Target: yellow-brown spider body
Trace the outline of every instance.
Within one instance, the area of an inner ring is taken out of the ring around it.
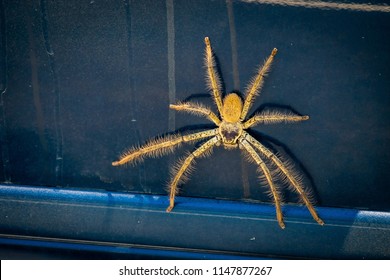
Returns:
[[[264,77],[267,73],[277,52],[275,47],[248,87],[244,101],[235,93],[230,93],[222,100],[220,79],[216,70],[215,61],[208,36],[205,40],[206,47],[205,60],[207,72],[207,80],[216,106],[218,110],[218,115],[203,105],[189,102],[181,102],[169,105],[172,110],[183,111],[205,117],[215,124],[216,128],[186,135],[170,135],[149,142],[140,147],[134,147],[122,155],[120,159],[111,164],[116,166],[139,160],[146,156],[159,156],[171,152],[182,143],[192,142],[207,139],[200,147],[190,153],[172,169],[172,178],[169,184],[169,205],[166,211],[170,212],[174,207],[174,202],[178,189],[178,185],[184,181],[195,159],[210,154],[213,147],[223,145],[226,149],[239,148],[246,154],[248,159],[256,164],[259,172],[270,188],[270,195],[273,199],[275,204],[277,220],[280,227],[285,229],[281,207],[281,193],[274,177],[280,177],[290,185],[294,191],[298,193],[313,217],[320,225],[324,224],[317,214],[301,181],[300,176],[293,171],[289,163],[273,152],[249,134],[246,129],[261,124],[288,122],[295,122],[307,120],[309,116],[301,116],[292,112],[264,111],[256,114],[247,120],[247,115],[262,86]]]
[[[241,113],[242,109],[242,103],[241,99],[238,95],[234,93],[230,93],[224,98],[222,108],[222,117],[223,121],[220,123],[218,132],[220,137],[223,144],[226,148],[233,148],[237,147],[238,143],[238,139],[242,136],[243,130],[243,126],[240,120]]]

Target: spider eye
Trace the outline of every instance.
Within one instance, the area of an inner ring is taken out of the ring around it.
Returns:
[[[225,98],[223,104],[223,110],[222,112],[223,116],[222,116],[225,121],[233,123],[239,121],[243,105],[241,99],[238,95],[234,93],[229,93]]]

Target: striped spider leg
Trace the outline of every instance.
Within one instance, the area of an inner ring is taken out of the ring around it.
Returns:
[[[196,158],[209,155],[213,147],[222,145],[228,149],[239,148],[245,152],[248,159],[258,165],[258,170],[265,178],[270,190],[270,194],[274,201],[276,210],[276,215],[279,226],[283,229],[285,228],[281,206],[281,195],[274,177],[280,178],[289,183],[293,190],[299,194],[312,216],[320,225],[324,224],[317,214],[299,178],[291,169],[288,162],[284,161],[281,157],[274,153],[249,134],[245,129],[261,124],[288,122],[295,122],[307,120],[309,116],[301,116],[292,112],[265,111],[257,114],[247,120],[247,115],[256,97],[259,93],[263,84],[264,77],[269,70],[278,49],[273,50],[250,84],[246,92],[244,101],[235,93],[230,93],[222,98],[220,78],[216,70],[216,65],[209,38],[205,37],[206,48],[205,53],[205,62],[207,83],[218,111],[218,115],[204,105],[190,102],[181,102],[170,105],[170,109],[186,112],[204,117],[215,124],[217,128],[192,134],[168,136],[151,141],[140,147],[134,147],[122,155],[120,159],[111,164],[115,166],[139,160],[146,156],[159,156],[174,151],[174,148],[185,142],[195,142],[199,140],[206,140],[202,145],[189,154],[172,169],[172,178],[169,184],[169,205],[166,211],[170,212],[174,207],[175,197],[178,191],[178,185],[184,182]]]
[[[169,207],[165,210],[169,212],[173,209],[175,196],[178,192],[178,184],[183,182],[187,178],[187,174],[190,170],[191,165],[195,158],[210,154],[211,150],[214,145],[220,145],[220,140],[217,129],[213,129],[191,134],[185,135],[178,134],[161,137],[156,140],[151,140],[140,147],[137,146],[133,147],[121,155],[119,160],[112,162],[113,167],[130,163],[140,161],[146,156],[153,157],[158,157],[173,152],[176,147],[180,146],[181,143],[192,142],[212,137],[212,138],[191,153],[175,167],[172,169],[172,173],[176,173],[171,181],[169,185],[170,197],[169,195],[170,202]]]

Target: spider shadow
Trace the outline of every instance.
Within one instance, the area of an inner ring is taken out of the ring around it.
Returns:
[[[205,100],[207,97],[207,101],[208,100],[212,101],[212,99],[209,93],[195,93],[190,95],[186,98],[181,101],[184,102],[190,102],[196,100],[196,101],[200,99]]]
[[[175,130],[174,133],[187,134],[192,132],[196,132],[200,130],[206,130],[215,128],[217,127],[213,124],[199,124],[197,125],[190,125],[184,126]]]
[[[272,111],[274,110],[284,112],[290,112],[297,115],[303,115],[300,113],[292,107],[288,105],[282,105],[274,103],[263,103],[255,109],[253,114],[248,117],[252,117],[254,114],[259,113],[266,110],[270,110]]]

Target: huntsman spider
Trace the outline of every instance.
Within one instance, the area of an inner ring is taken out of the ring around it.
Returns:
[[[201,140],[206,141],[180,161],[172,170],[172,178],[169,184],[169,205],[166,211],[170,212],[175,206],[175,197],[178,192],[178,185],[184,182],[195,159],[209,155],[213,147],[221,145],[228,149],[237,148],[241,149],[249,160],[256,164],[263,180],[269,186],[270,194],[274,201],[276,212],[276,217],[279,225],[283,230],[285,226],[281,206],[281,195],[280,188],[274,179],[280,179],[299,195],[314,219],[319,225],[325,224],[319,217],[311,202],[310,195],[304,187],[298,174],[293,171],[290,163],[261,143],[248,133],[247,129],[260,124],[296,122],[308,120],[310,116],[301,116],[291,111],[285,112],[265,110],[255,113],[252,117],[247,118],[248,113],[256,97],[260,92],[266,75],[277,52],[275,47],[265,62],[247,88],[244,100],[236,93],[229,93],[223,98],[221,93],[222,89],[220,78],[216,69],[216,64],[209,38],[205,37],[205,66],[207,70],[207,83],[218,111],[218,115],[203,105],[191,102],[181,102],[169,105],[171,110],[182,111],[204,117],[215,124],[216,128],[195,133],[183,135],[179,134],[164,136],[140,146],[133,147],[122,155],[118,161],[114,161],[111,165],[116,166],[140,160],[147,156],[154,157],[163,155],[171,152],[182,143],[189,143]]]

